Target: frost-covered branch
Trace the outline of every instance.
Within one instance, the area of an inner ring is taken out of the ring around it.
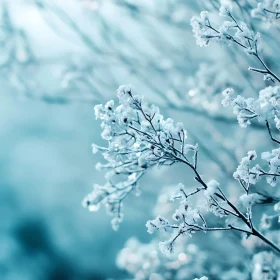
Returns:
[[[98,168],[110,169],[107,175],[108,181],[101,189],[101,193],[96,190],[85,198],[84,205],[95,209],[101,202],[110,206],[108,211],[115,216],[113,221],[114,229],[121,220],[120,210],[122,201],[132,191],[140,177],[149,169],[156,165],[171,165],[178,162],[185,164],[191,169],[200,187],[188,194],[180,185],[180,193],[174,197],[181,200],[180,207],[173,216],[174,220],[180,224],[170,224],[168,220],[159,216],[154,220],[147,223],[148,231],[151,233],[158,228],[174,235],[169,240],[160,244],[163,252],[171,252],[175,241],[181,236],[187,233],[191,234],[200,231],[223,231],[234,230],[258,237],[280,253],[280,248],[261,234],[252,224],[251,211],[252,206],[262,200],[263,196],[253,193],[249,195],[249,188],[245,186],[245,194],[240,197],[240,204],[248,210],[244,213],[228,199],[215,180],[206,183],[197,169],[197,160],[198,146],[187,144],[187,133],[181,123],[174,124],[172,119],[165,120],[156,106],[146,104],[140,96],[133,95],[131,86],[123,86],[118,89],[118,96],[120,105],[115,108],[113,101],[107,102],[105,106],[99,104],[95,108],[96,117],[102,120],[102,136],[110,145],[106,148],[93,145],[95,152],[100,150],[108,163],[103,165],[99,164]],[[219,217],[227,218],[225,227],[207,226],[204,211],[210,212]],[[189,206],[189,198],[203,191],[206,198],[203,204],[193,207]],[[235,177],[240,181],[245,180],[240,166]],[[122,178],[124,175],[126,179],[113,183],[114,177]],[[248,160],[254,159],[256,155],[251,152],[248,156]],[[247,165],[244,159],[241,166]]]
[[[257,33],[256,34],[251,30],[250,30],[246,23],[242,22],[239,23],[237,19],[233,16],[232,11],[232,7],[225,5],[220,7],[220,15],[224,17],[228,17],[230,21],[224,21],[222,25],[218,29],[212,26],[207,12],[205,11],[200,13],[200,18],[196,17],[192,17],[191,23],[196,41],[199,46],[207,46],[211,40],[215,40],[222,44],[229,45],[233,43],[240,47],[244,49],[247,54],[254,56],[264,69],[258,69],[249,67],[249,71],[250,70],[264,74],[271,78],[273,80],[280,82],[280,78],[268,67],[259,54],[258,47],[258,40],[261,34]]]
[[[260,91],[258,99],[250,98],[245,98],[240,95],[234,96],[234,90],[229,88],[223,91],[224,98],[222,102],[224,107],[232,107],[234,114],[236,114],[239,125],[244,128],[251,124],[251,120],[258,119],[259,123],[264,123],[266,126],[271,140],[279,144],[279,141],[273,137],[272,132],[270,127],[270,123],[273,122],[278,132],[280,128],[280,109],[279,105],[280,91],[280,86],[270,86],[265,88]]]
[[[255,235],[280,254],[280,248],[260,233],[254,226],[252,222],[252,208],[254,204],[262,203],[263,196],[255,193],[249,194],[249,189],[245,189],[245,194],[241,195],[237,205],[232,204],[221,189],[216,181],[212,180],[202,188],[194,191],[187,195],[186,195],[182,185],[179,186],[179,193],[172,197],[171,199],[181,199],[180,208],[175,211],[173,218],[179,225],[170,223],[169,221],[159,216],[154,220],[148,221],[146,225],[150,234],[157,230],[163,230],[172,236],[169,240],[160,243],[160,248],[162,252],[168,254],[172,252],[174,247],[174,242],[181,236],[187,234],[191,235],[196,232],[221,231],[235,230],[247,234],[248,236]],[[226,226],[222,227],[210,227],[206,225],[206,220],[203,216],[203,212],[210,212],[221,218],[226,218]],[[188,198],[204,190],[205,198],[203,203],[192,208],[191,203]],[[246,212],[244,214],[239,208],[246,208]],[[252,160],[253,153],[249,153],[249,157]],[[241,172],[240,167],[236,172],[242,173]],[[236,175],[235,175],[236,179],[241,179]],[[245,164],[243,159],[243,165]]]

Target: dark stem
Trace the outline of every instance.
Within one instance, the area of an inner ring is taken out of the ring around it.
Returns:
[[[255,229],[253,228],[252,234],[258,237],[264,242],[270,246],[279,254],[280,254],[280,248],[275,244],[271,241],[269,240],[263,235]]]
[[[280,144],[280,141],[279,141],[272,136],[272,134],[270,126],[267,120],[266,122],[266,126],[268,130],[271,140],[279,144]]]

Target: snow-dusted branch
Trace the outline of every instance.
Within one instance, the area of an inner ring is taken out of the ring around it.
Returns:
[[[115,216],[113,223],[115,229],[122,218],[120,211],[122,202],[136,186],[139,179],[146,171],[156,165],[171,165],[178,162],[185,164],[192,170],[196,180],[201,186],[188,195],[181,184],[179,193],[174,197],[181,199],[181,206],[172,217],[180,224],[170,224],[165,218],[159,217],[147,223],[148,230],[151,234],[155,229],[162,229],[168,233],[176,232],[169,241],[160,244],[164,252],[171,251],[176,240],[182,235],[187,233],[191,234],[198,231],[223,231],[234,230],[256,236],[280,253],[280,249],[272,242],[265,237],[253,226],[251,216],[251,207],[263,199],[261,195],[249,192],[249,187],[245,186],[245,194],[240,197],[240,204],[248,210],[245,214],[234,204],[228,199],[215,180],[206,183],[197,168],[197,161],[198,145],[187,144],[187,133],[181,123],[174,124],[172,119],[165,120],[156,106],[146,104],[140,96],[133,95],[131,86],[123,86],[118,89],[119,106],[115,108],[113,101],[107,102],[105,106],[99,104],[95,108],[96,117],[101,119],[103,131],[102,136],[110,145],[106,148],[93,145],[94,151],[101,150],[108,163],[103,165],[99,164],[98,167],[109,169],[107,176],[108,182],[86,197],[84,201],[85,206],[96,209],[101,202],[109,206],[109,212]],[[208,227],[203,214],[205,210],[223,218],[227,218],[226,227]],[[192,209],[189,205],[189,198],[204,191],[206,199],[202,205],[197,205]],[[245,181],[245,176],[243,170],[248,164],[244,158],[234,177],[240,181]],[[113,177],[122,178],[124,175],[126,179],[113,184]],[[256,157],[255,153],[249,153],[247,160],[251,161]],[[272,169],[269,173],[274,173]],[[249,178],[253,177],[249,173]]]
[[[223,44],[230,45],[233,43],[240,47],[244,49],[247,54],[254,56],[264,69],[260,69],[249,67],[249,71],[250,70],[261,73],[269,77],[273,80],[280,82],[280,78],[268,67],[261,57],[258,50],[258,40],[261,34],[257,33],[256,34],[251,30],[250,30],[246,23],[242,22],[239,23],[237,19],[233,16],[232,11],[232,7],[225,5],[220,7],[220,15],[224,17],[228,17],[231,21],[224,21],[222,25],[218,29],[212,26],[207,12],[205,11],[200,13],[200,18],[196,17],[192,17],[191,23],[196,41],[199,46],[207,46],[211,40],[215,40]]]
[[[234,114],[236,114],[239,125],[244,128],[251,124],[252,119],[258,119],[259,122],[265,124],[267,128],[271,140],[279,144],[278,140],[274,138],[270,127],[270,123],[273,122],[278,132],[280,128],[280,109],[279,105],[280,91],[280,87],[276,86],[272,87],[270,86],[265,88],[260,91],[258,99],[251,98],[247,98],[247,99],[240,95],[234,96],[234,90],[229,88],[223,91],[224,98],[221,104],[226,107],[232,107]]]

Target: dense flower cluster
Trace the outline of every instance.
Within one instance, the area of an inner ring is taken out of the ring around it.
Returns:
[[[280,162],[279,155],[280,157],[280,152],[279,148],[273,150],[270,152],[263,152],[261,156],[263,160],[267,162],[270,170],[266,171],[262,168],[258,164],[252,167],[251,166],[251,162],[257,158],[256,151],[250,151],[247,156],[242,159],[236,171],[233,175],[235,179],[239,181],[244,188],[246,192],[248,192],[251,184],[256,184],[262,177],[266,177],[267,183],[274,187],[276,187],[277,179],[280,175]]]
[[[220,9],[220,16],[229,18],[229,21],[224,21],[222,25],[217,29],[212,26],[209,17],[208,12],[204,11],[200,13],[200,18],[196,17],[192,17],[191,23],[196,41],[199,46],[207,46],[211,40],[216,40],[224,44],[229,45],[233,43],[237,44],[243,48],[249,54],[257,54],[257,45],[259,34],[251,31],[245,22],[238,23],[232,14],[232,10],[231,6],[223,5]]]
[[[222,5],[220,9],[220,16],[229,18],[229,21],[224,21],[222,25],[218,28],[212,27],[207,10],[200,13],[200,18],[194,16],[191,20],[191,24],[193,29],[193,33],[196,39],[197,45],[201,46],[208,46],[209,42],[215,40],[222,44],[229,45],[234,44],[240,47],[249,55],[254,56],[264,69],[249,67],[249,70],[263,74],[266,80],[276,81],[280,82],[280,78],[274,73],[270,69],[264,62],[259,54],[259,50],[258,41],[260,37],[260,34],[255,32],[249,28],[245,22],[239,22],[233,15],[231,6],[226,5]]]
[[[107,164],[97,164],[97,169],[108,169],[106,176],[107,182],[104,186],[94,185],[94,191],[85,198],[83,205],[91,210],[97,210],[101,202],[104,203],[112,215],[116,216],[111,223],[116,230],[122,219],[121,209],[123,200],[132,192],[137,190],[137,182],[148,169],[156,165],[171,165],[177,162],[183,162],[195,168],[197,159],[198,145],[187,144],[187,133],[182,123],[174,124],[173,120],[169,118],[165,120],[161,114],[158,107],[144,103],[141,97],[132,94],[132,86],[121,86],[118,90],[119,105],[116,108],[113,101],[109,101],[104,105],[99,105],[95,106],[95,116],[102,121],[101,126],[103,130],[102,135],[103,139],[107,140],[109,145],[105,148],[93,144],[93,152],[101,151]],[[114,182],[115,177],[122,180]]]
[[[226,107],[232,107],[235,115],[236,113],[238,122],[241,127],[246,127],[251,124],[252,120],[257,118],[259,122],[266,122],[270,124],[274,121],[275,125],[278,130],[280,129],[280,109],[279,105],[280,91],[280,86],[270,86],[265,88],[260,91],[258,99],[250,98],[245,98],[239,95],[234,97],[234,90],[230,88],[223,91],[224,98],[221,104]]]

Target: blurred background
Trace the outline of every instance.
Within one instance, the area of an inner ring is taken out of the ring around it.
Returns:
[[[219,1],[159,0],[0,0],[0,172],[0,279],[22,280],[55,279],[127,279],[127,273],[117,268],[115,261],[118,253],[130,237],[135,236],[142,242],[150,242],[151,236],[146,233],[145,222],[153,217],[157,193],[162,186],[192,181],[192,177],[179,166],[169,169],[167,177],[165,169],[152,171],[142,182],[143,193],[140,198],[134,197],[126,201],[124,210],[125,218],[118,232],[111,230],[110,219],[103,209],[94,214],[81,207],[81,201],[92,188],[92,183],[104,183],[103,174],[95,170],[95,164],[102,158],[91,153],[91,143],[102,144],[99,124],[94,118],[93,105],[115,98],[116,89],[123,84],[133,84],[138,94],[162,107],[164,114],[184,122],[192,142],[201,144],[201,168],[206,176],[231,182],[232,174],[241,158],[248,149],[262,149],[270,140],[256,123],[248,133],[239,128],[233,115],[220,107],[221,91],[230,85],[245,95],[255,94],[264,82],[246,71],[251,58],[240,52],[235,52],[231,49],[216,46],[205,49],[197,48],[189,23],[191,17],[208,8],[217,12]],[[264,140],[256,144],[256,138]],[[270,45],[268,51],[272,51],[274,46]]]

